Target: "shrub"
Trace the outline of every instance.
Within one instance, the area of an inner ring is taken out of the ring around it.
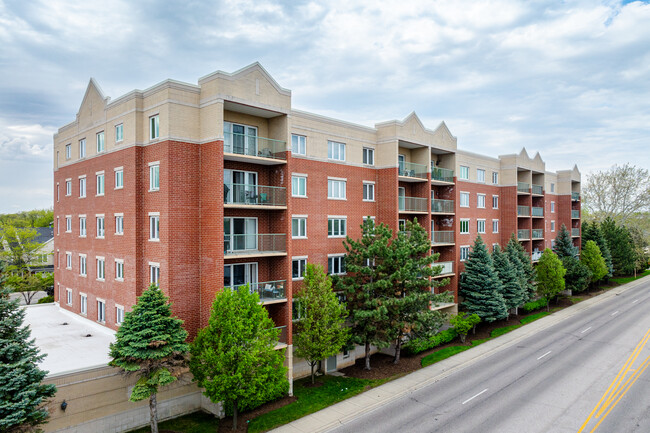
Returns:
[[[458,334],[453,327],[444,331],[442,331],[428,338],[420,338],[411,340],[404,345],[401,349],[408,355],[414,355],[452,341]]]
[[[54,302],[54,297],[52,296],[46,296],[38,300],[37,304],[52,303]]]
[[[539,299],[538,300],[529,302],[525,304],[524,304],[523,308],[526,312],[530,312],[546,307],[547,303],[547,299],[543,297]]]
[[[465,311],[451,316],[450,323],[453,327],[453,328],[460,337],[462,342],[464,344],[466,336],[470,329],[471,329],[479,323],[481,319],[477,314],[466,315]]]

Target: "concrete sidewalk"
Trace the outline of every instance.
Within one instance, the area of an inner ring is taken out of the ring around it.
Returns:
[[[442,361],[397,379],[287,424],[271,431],[278,433],[312,433],[328,431],[349,420],[359,415],[376,409],[395,399],[439,381],[457,371],[464,368],[497,351],[513,345],[525,338],[550,327],[589,308],[594,305],[605,301],[648,280],[648,276],[613,289],[603,294],[554,313],[480,345],[455,355]]]

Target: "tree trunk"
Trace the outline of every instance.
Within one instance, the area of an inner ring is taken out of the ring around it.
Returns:
[[[149,399],[150,417],[150,423],[151,433],[158,433],[157,407],[157,403],[156,394],[152,394]]]
[[[314,369],[316,362],[310,362],[311,372],[311,380],[312,386],[315,382],[315,378]]]
[[[237,400],[236,399],[233,403],[233,430],[234,432],[237,428],[237,424],[238,408]]]
[[[466,335],[467,334],[460,334],[461,343],[465,344],[463,343],[465,343]]]
[[[365,346],[365,370],[371,370],[370,363],[370,345],[369,341],[366,341]]]
[[[399,364],[400,358],[401,349],[401,345],[402,341],[400,336],[396,340],[395,352],[394,361],[393,363],[395,364]]]

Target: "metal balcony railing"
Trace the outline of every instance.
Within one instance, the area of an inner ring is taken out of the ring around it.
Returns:
[[[400,196],[398,198],[399,211],[404,212],[427,212],[427,198],[410,197]]]
[[[572,192],[571,197],[572,201],[580,201],[580,193],[578,192]]]
[[[286,280],[279,280],[277,281],[263,282],[253,283],[249,283],[251,293],[257,292],[259,296],[261,302],[265,302],[286,299],[285,290],[285,284]]]
[[[544,230],[542,229],[532,229],[532,238],[535,239],[542,239],[544,236]]]
[[[530,238],[530,230],[526,229],[518,229],[517,236],[518,240],[529,240]]]
[[[526,206],[517,206],[517,215],[520,216],[530,216],[530,207]]]
[[[446,182],[453,182],[453,178],[454,174],[453,170],[439,167],[433,167],[432,165],[431,172],[431,176],[432,180]]]
[[[454,273],[453,272],[453,262],[451,261],[448,261],[444,262],[435,262],[434,261],[433,266],[439,266],[442,268],[440,274],[441,276]]]
[[[571,228],[571,233],[572,237],[579,237],[580,235],[580,228]]]
[[[224,254],[228,255],[251,254],[286,253],[286,234],[256,234],[245,234],[225,235],[224,240]]]
[[[224,184],[224,204],[254,205],[281,206],[286,206],[286,188],[270,186],[246,184]]]
[[[544,215],[544,209],[541,207],[532,207],[532,216],[535,217],[543,217]]]
[[[538,250],[534,251],[533,250],[531,257],[532,261],[539,261],[542,255],[542,252]]]
[[[432,244],[454,244],[454,231],[433,231],[432,234]]]
[[[241,155],[262,157],[276,159],[286,160],[286,141],[278,140],[268,138],[231,132],[224,132],[224,153],[231,153]]]
[[[571,210],[571,218],[574,219],[579,219],[580,217],[580,211],[578,210]]]
[[[433,199],[431,203],[431,213],[444,213],[449,214],[454,213],[454,201],[452,200],[437,199]]]
[[[398,167],[398,172],[399,176],[402,176],[415,178],[426,179],[427,170],[426,169],[426,165],[408,162],[399,162]]]
[[[284,326],[280,326],[273,328],[275,329],[279,329],[280,331],[278,338],[278,341],[276,346],[279,345],[286,345],[288,341],[287,336],[287,327],[286,325]]]
[[[542,195],[543,193],[543,188],[541,185],[537,185],[533,184],[531,186],[532,194]]]
[[[517,190],[518,192],[529,193],[529,183],[519,182],[517,184]]]

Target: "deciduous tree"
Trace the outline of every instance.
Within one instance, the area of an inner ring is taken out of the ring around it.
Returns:
[[[565,289],[565,283],[564,276],[566,272],[561,261],[556,254],[547,247],[543,253],[538,263],[536,274],[538,295],[547,299],[547,312],[549,309],[549,303],[551,298],[556,296]]]
[[[465,343],[466,335],[468,334],[469,330],[476,326],[481,321],[480,317],[476,314],[472,314],[468,315],[464,312],[460,312],[457,314],[451,315],[450,319],[450,323],[454,329],[460,337],[462,343]]]
[[[583,249],[587,241],[592,240],[598,245],[602,256],[605,261],[608,271],[607,275],[603,278],[606,279],[613,276],[613,269],[611,253],[609,248],[600,228],[600,225],[595,220],[590,223],[585,221],[582,225],[581,237],[582,243]]]
[[[586,266],[588,267],[591,272],[592,276],[591,280],[594,284],[604,278],[607,274],[607,267],[604,259],[601,254],[600,250],[595,242],[590,240],[585,243],[584,249],[582,249],[580,261]]]

